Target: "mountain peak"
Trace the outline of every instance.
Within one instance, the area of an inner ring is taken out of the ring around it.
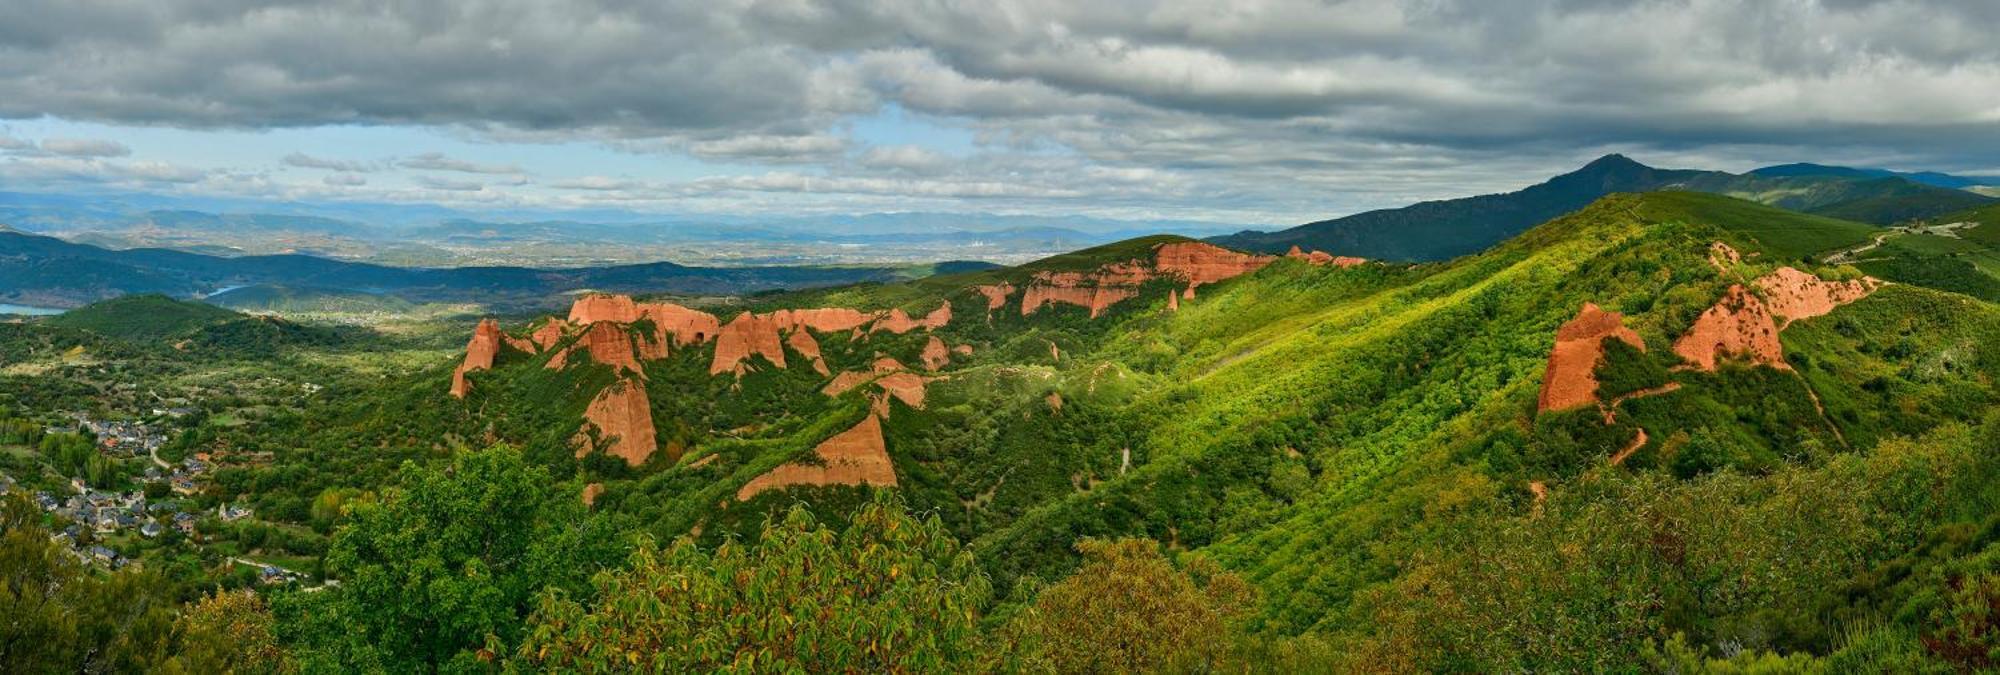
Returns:
[[[1598,157],[1580,169],[1577,173],[1602,173],[1617,170],[1648,170],[1652,168],[1617,152]]]

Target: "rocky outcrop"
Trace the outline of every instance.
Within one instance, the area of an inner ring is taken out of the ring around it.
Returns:
[[[559,319],[554,319],[547,322],[530,335],[530,339],[537,347],[534,352],[538,353],[552,348],[561,340],[569,326],[567,321]]]
[[[1138,287],[1153,279],[1170,278],[1186,283],[1179,299],[1192,299],[1195,287],[1232,278],[1261,268],[1275,261],[1276,257],[1243,253],[1200,242],[1177,242],[1156,246],[1152,261],[1133,260],[1105,264],[1092,271],[1045,271],[1036,273],[1025,290],[1022,301],[1022,315],[1028,315],[1048,304],[1070,304],[1088,309],[1092,318],[1100,317],[1108,307],[1136,295]],[[1178,309],[1176,299],[1170,306]]]
[[[904,334],[919,328],[929,331],[945,327],[952,319],[952,307],[948,300],[938,308],[929,313],[921,320],[913,319],[899,308],[892,309],[875,323],[870,331],[886,331],[896,334]]]
[[[709,370],[711,375],[727,372],[744,373],[747,368],[747,359],[753,354],[762,356],[770,363],[780,368],[786,367],[786,359],[779,335],[778,325],[768,317],[745,311],[723,327],[716,341],[715,354]]]
[[[1286,254],[1287,258],[1297,259],[1318,266],[1331,265],[1341,268],[1353,267],[1366,263],[1368,259],[1348,256],[1337,256],[1318,250],[1307,252],[1295,245]]]
[[[577,340],[568,347],[552,355],[546,366],[551,369],[560,369],[566,367],[577,352],[581,352],[591,360],[612,367],[614,372],[634,374],[643,377],[644,371],[638,360],[632,337],[624,325],[610,322],[593,322]]]
[[[936,371],[948,365],[950,361],[950,352],[943,341],[935,336],[931,336],[921,354],[920,359],[927,370]]]
[[[629,466],[640,466],[657,450],[656,434],[651,415],[650,404],[642,384],[636,379],[624,378],[600,391],[586,408],[584,428],[579,432],[577,458],[600,450],[624,460]]]
[[[809,359],[816,372],[823,376],[830,374],[829,368],[822,357],[817,340],[806,330],[794,330],[787,336],[786,344],[802,356]]]
[[[1780,329],[1797,320],[1826,315],[1839,306],[1864,298],[1879,287],[1879,282],[1872,278],[1839,282],[1825,281],[1814,275],[1789,267],[1782,267],[1754,281],[1773,314],[1781,318]]]
[[[820,443],[814,450],[818,463],[787,463],[749,481],[736,494],[737,501],[746,501],[765,491],[797,486],[866,485],[893,487],[897,485],[893,464],[887,452],[879,419],[871,414],[857,425]]]
[[[466,374],[491,369],[504,337],[496,321],[489,318],[481,321],[477,326],[472,337],[468,343],[464,360],[454,371],[450,392],[452,396],[462,399],[469,393],[471,386]]]
[[[597,499],[602,495],[604,488],[602,483],[593,482],[585,485],[581,495],[583,504],[588,507],[594,506]]]
[[[1732,247],[1720,241],[1716,241],[1711,244],[1708,256],[1709,263],[1721,273],[1727,274],[1730,268],[1741,263],[1741,255]]]
[[[638,306],[629,296],[601,294],[592,294],[580,297],[573,302],[568,319],[569,323],[581,326],[599,322],[632,323],[640,317]]]
[[[638,316],[653,323],[658,334],[663,340],[670,335],[674,344],[680,346],[699,344],[716,338],[720,331],[720,322],[716,315],[666,302],[638,304]]]
[[[923,409],[927,394],[927,380],[922,376],[908,372],[898,372],[884,375],[876,379],[875,383],[886,395],[875,398],[874,405],[877,414],[886,418],[889,411],[888,402],[890,396],[912,408]]]
[[[1068,304],[1086,308],[1091,318],[1097,318],[1110,306],[1136,295],[1136,290],[1106,286],[1075,286],[1066,284],[1078,283],[1069,277],[1052,275],[1048,277],[1038,276],[1037,280],[1027,287],[1022,300],[1022,312],[1024,316],[1031,314],[1043,305],[1057,303]]]
[[[1733,284],[1718,303],[1702,313],[1687,332],[1673,344],[1675,353],[1699,370],[1713,371],[1722,357],[1740,356],[1754,363],[1787,370],[1778,336],[1779,330],[1771,313],[1765,304],[1739,284]]]
[[[989,313],[993,310],[1002,308],[1015,290],[1014,286],[1009,283],[1004,282],[997,284],[974,286],[975,290],[986,298],[988,302],[987,307]]]
[[[1594,372],[1603,359],[1603,339],[1616,338],[1643,351],[1646,347],[1638,334],[1625,326],[1619,313],[1606,311],[1592,303],[1585,303],[1577,315],[1558,329],[1548,361],[1543,384],[1538,400],[1538,411],[1562,410],[1599,403]]]
[[[782,329],[789,330],[806,329],[822,332],[833,332],[853,330],[877,319],[878,313],[865,313],[857,310],[845,308],[814,308],[803,309],[779,310],[771,314],[772,322]],[[942,309],[948,322],[949,313],[948,304]]]

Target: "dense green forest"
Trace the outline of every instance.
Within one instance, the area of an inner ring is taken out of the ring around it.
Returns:
[[[547,355],[585,346],[574,329],[546,348],[504,343],[461,400],[446,393],[473,316],[365,330],[160,306],[160,326],[128,313],[81,311],[61,320],[8,326],[6,382],[49,387],[7,396],[7,469],[46,466],[38,487],[90,470],[91,455],[39,430],[69,410],[117,407],[118,381],[205,392],[258,378],[312,383],[311,393],[244,387],[201,399],[201,414],[176,419],[168,454],[227,457],[192,502],[250,508],[254,519],[204,525],[202,544],[113,571],[77,563],[50,541],[54,525],[21,500],[8,508],[3,602],[38,620],[9,627],[0,660],[42,670],[440,671],[1303,672],[1969,672],[2000,663],[2000,305],[1963,284],[1834,257],[1890,230],[1706,193],[1609,195],[1474,255],[1440,263],[1337,266],[1284,258],[1182,297],[1177,279],[1146,279],[1100,316],[1062,303],[1023,313],[1019,292],[992,310],[978,286],[1012,285],[1144,258],[1174,237],[1136,239],[1011,268],[739,298],[697,306],[716,315],[837,306],[922,316],[949,301],[953,320],[925,330],[817,332],[815,347],[830,373],[867,372],[883,358],[919,365],[933,341],[954,347],[916,406],[865,385],[834,395],[794,345],[790,363],[710,375],[715,343],[675,344],[641,363],[658,450],[638,465],[576,448],[592,396],[630,374],[584,357],[554,368]],[[1874,274],[1892,283],[1776,332],[1777,362],[1727,358],[1711,371],[1692,366],[1675,345],[1730,290],[1788,266],[1833,282]],[[1608,338],[1593,373],[1602,407],[1537,409],[1556,331],[1588,302],[1621,314],[1640,346]],[[816,463],[816,445],[877,415],[897,486],[795,486],[738,498],[740,487],[782,465]],[[306,578],[255,586],[211,570],[253,554],[303,570]],[[119,616],[78,609],[135,586],[164,598]],[[504,316],[509,335],[528,336],[551,318]],[[123,481],[148,460],[134,457],[99,473]],[[620,340],[655,330],[645,319],[620,327]],[[1984,241],[1985,223],[1952,240]]]

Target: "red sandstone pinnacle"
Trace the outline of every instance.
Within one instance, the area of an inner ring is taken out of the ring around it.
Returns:
[[[450,393],[457,398],[463,398],[470,392],[470,383],[466,377],[467,373],[491,369],[504,335],[500,330],[497,322],[489,318],[483,320],[478,324],[472,337],[468,343],[464,360],[454,372]]]
[[[1029,315],[1045,304],[1062,303],[1087,308],[1093,318],[1100,316],[1110,306],[1136,295],[1137,287],[1153,279],[1165,277],[1181,280],[1188,283],[1180,299],[1192,299],[1194,287],[1229,279],[1259,269],[1275,261],[1276,257],[1242,253],[1200,242],[1177,242],[1156,246],[1151,264],[1138,260],[1108,263],[1090,272],[1064,271],[1046,271],[1037,273],[1028,285],[1022,300],[1022,315]]]
[[[1550,354],[1538,403],[1538,410],[1545,411],[1566,409],[1599,403],[1594,371],[1602,359],[1602,341],[1608,337],[1614,337],[1643,351],[1645,347],[1641,338],[1632,330],[1624,326],[1621,314],[1603,310],[1593,303],[1585,303],[1576,317],[1562,325],[1556,333],[1555,342]]]
[[[633,378],[624,378],[601,390],[586,409],[584,428],[579,431],[579,446],[576,454],[579,458],[599,449],[622,459],[630,466],[640,466],[657,450],[657,440],[650,410],[650,404],[642,383]],[[670,456],[669,460],[677,460],[678,456]]]
[[[737,501],[746,501],[765,491],[796,486],[846,485],[868,485],[895,487],[897,482],[893,464],[887,453],[879,419],[872,414],[857,425],[822,442],[813,450],[820,460],[819,464],[790,463],[782,465],[749,481],[736,494]]]

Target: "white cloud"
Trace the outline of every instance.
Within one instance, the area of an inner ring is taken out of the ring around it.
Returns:
[[[502,175],[525,173],[520,167],[513,165],[485,164],[449,157],[441,153],[431,152],[400,160],[397,165],[405,168],[432,171],[443,171],[478,174]]]
[[[119,142],[103,139],[48,138],[40,142],[40,149],[45,152],[65,157],[94,158],[125,157],[131,154],[130,148]]]
[[[348,173],[362,173],[376,171],[381,167],[378,163],[361,161],[322,158],[294,152],[281,159],[282,164],[292,167],[325,170]]]

